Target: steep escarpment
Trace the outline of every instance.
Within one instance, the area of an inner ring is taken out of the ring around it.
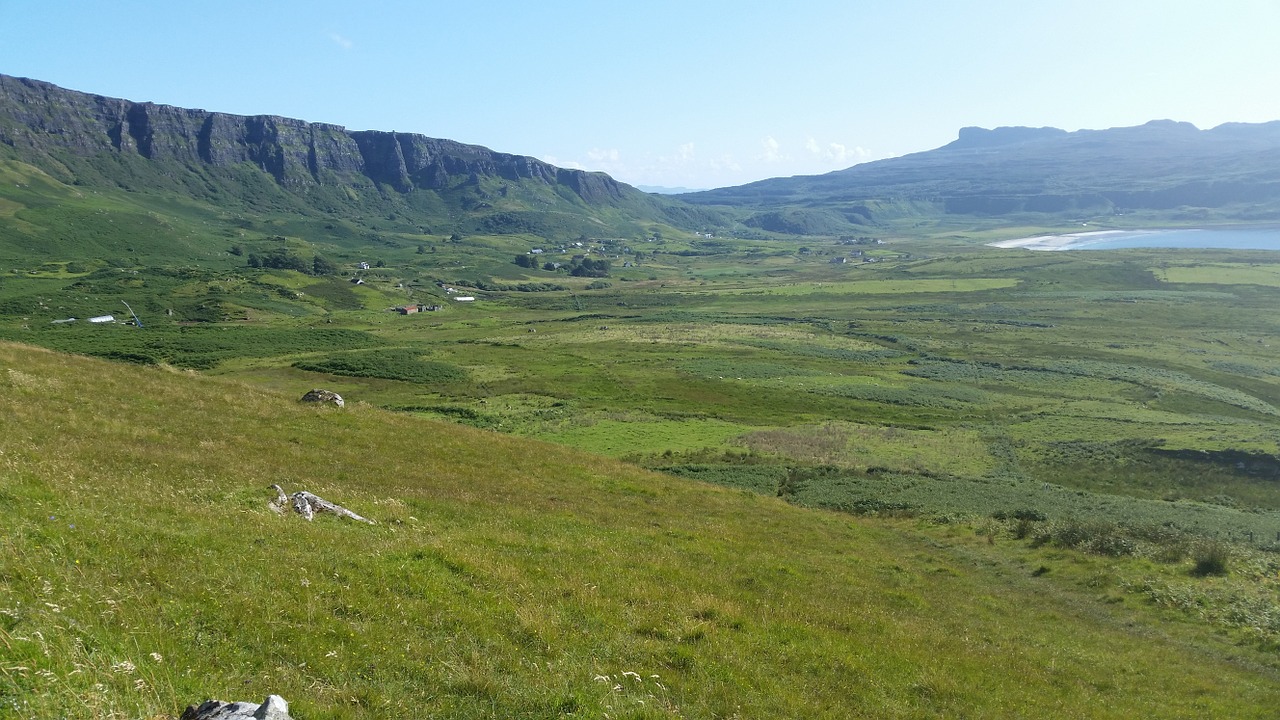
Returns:
[[[407,133],[348,130],[341,126],[268,115],[244,116],[119,99],[68,90],[40,81],[0,75],[0,154],[34,165],[65,182],[84,184],[112,183],[134,190],[155,186],[154,178],[197,176],[208,186],[235,184],[247,169],[266,174],[283,192],[325,211],[346,187],[407,196],[422,192],[446,195],[445,204],[474,215],[490,210],[506,212],[611,213],[610,224],[660,221],[678,223],[692,214],[683,204],[647,195],[604,174],[557,167],[531,157],[496,152],[484,147]],[[400,206],[427,206],[437,201],[391,200]],[[128,166],[130,172],[116,173],[101,168],[111,164]],[[692,211],[702,225],[715,213]],[[500,193],[507,206],[498,208],[492,199]],[[241,188],[230,188],[229,195],[245,197]],[[183,179],[187,187],[200,184]]]
[[[493,152],[487,148],[412,134],[376,131],[349,131],[340,126],[273,116],[242,116],[148,103],[141,103],[66,90],[45,82],[0,75],[0,143],[31,153],[64,151],[77,155],[91,155],[109,148],[122,153],[135,153],[149,160],[225,166],[248,162],[258,166],[284,185],[302,185],[359,175],[406,192],[418,187],[436,190],[448,186],[452,178],[467,178],[472,174],[564,184],[596,201],[623,196],[622,186],[607,175],[558,168],[530,157]]]

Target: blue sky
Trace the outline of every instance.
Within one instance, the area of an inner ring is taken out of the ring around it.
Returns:
[[[1070,130],[1134,125],[1165,117],[1209,127],[1225,122],[1280,121],[1280,2],[1265,0],[875,1],[835,0],[584,2],[448,2],[289,0],[213,0],[203,3],[144,0],[0,0],[0,73],[29,77],[96,94],[241,114],[272,114],[370,129],[421,133],[538,157],[562,166],[601,170],[632,184],[703,188],[733,185],[769,177],[817,173],[944,145],[964,126],[1047,125]]]

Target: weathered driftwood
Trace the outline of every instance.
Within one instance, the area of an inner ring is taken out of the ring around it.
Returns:
[[[328,501],[307,491],[298,491],[286,496],[281,486],[277,484],[269,486],[276,491],[277,499],[268,506],[275,512],[283,514],[285,507],[290,507],[309,521],[313,520],[315,514],[325,512],[370,524],[376,524],[375,522],[359,515],[344,507]]]
[[[181,716],[179,720],[292,720],[288,710],[288,703],[279,695],[270,695],[260,704],[249,702],[235,702],[231,703],[215,700],[207,700],[199,706],[188,706]]]

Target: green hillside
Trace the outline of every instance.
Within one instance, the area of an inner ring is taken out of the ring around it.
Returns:
[[[1280,696],[1273,655],[1238,645],[1140,602],[1096,593],[1099,578],[1134,573],[1134,564],[1057,551],[1046,560],[1006,537],[986,539],[948,526],[869,520],[795,508],[771,498],[674,479],[566,449],[369,408],[319,408],[241,385],[176,372],[116,365],[5,344],[0,346],[1,494],[6,512],[0,556],[0,717],[169,717],[204,698],[245,699],[284,694],[299,718],[466,717],[1270,717]],[[373,527],[321,516],[313,523],[268,511],[271,482],[310,490],[378,521]]]
[[[531,234],[560,240],[586,234],[640,236],[654,224],[692,229],[725,223],[725,215],[644,193],[603,174],[559,168],[531,157],[496,152],[483,147],[406,133],[347,130],[340,126],[272,116],[241,116],[103,97],[0,74],[0,160],[21,163],[76,189],[73,197],[123,191],[143,206],[131,227],[139,231],[156,230],[145,223],[147,214],[166,223],[171,213],[195,210],[242,222],[249,216],[290,216],[300,226],[341,245],[379,233],[428,235],[477,234]],[[28,187],[19,177],[0,194],[0,213],[15,186],[29,223],[66,228],[86,219],[60,215],[57,223],[22,200],[22,195],[39,195],[45,180]]]
[[[1078,221],[1132,223],[1129,227],[1214,222],[1275,222],[1280,216],[1280,122],[1257,124],[1231,123],[1204,130],[1166,119],[1134,127],[1068,132],[1052,128],[1001,127],[996,129],[962,128],[956,141],[933,150],[862,164],[822,175],[767,179],[740,186],[679,195],[690,203],[748,211],[747,225],[796,232],[804,228],[822,228],[812,235],[854,231],[869,226],[909,227],[920,222],[967,223],[991,227],[1022,224]]]
[[[0,509],[0,718],[168,718],[209,697],[256,701],[279,692],[302,718],[632,717],[1272,717],[1280,691],[1280,364],[1275,355],[1280,268],[1271,251],[1165,250],[1041,253],[984,243],[1079,228],[1080,212],[1101,213],[1098,228],[1274,219],[1272,125],[1199,130],[1169,123],[1091,134],[1035,129],[968,130],[948,148],[823,176],[775,181],[695,198],[716,207],[648,196],[608,178],[448,141],[262,116],[243,117],[91,96],[0,74]],[[271,513],[269,484],[313,491],[378,521],[376,526]],[[301,406],[295,399],[315,386],[343,393],[346,410]],[[1120,159],[1087,178],[1089,147]]]

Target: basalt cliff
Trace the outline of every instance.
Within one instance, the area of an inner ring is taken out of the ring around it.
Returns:
[[[177,190],[197,195],[230,195],[250,203],[280,199],[279,191],[321,211],[337,212],[355,196],[377,195],[404,210],[416,207],[428,224],[453,225],[481,225],[495,231],[549,231],[547,213],[585,214],[610,226],[648,221],[680,223],[707,213],[648,195],[602,173],[560,168],[531,157],[496,152],[484,147],[407,133],[349,130],[337,125],[267,115],[243,116],[106,97],[65,89],[45,82],[0,74],[0,156],[32,164],[64,182],[83,185],[114,185],[129,190]],[[256,174],[269,177],[275,187],[265,189]]]

